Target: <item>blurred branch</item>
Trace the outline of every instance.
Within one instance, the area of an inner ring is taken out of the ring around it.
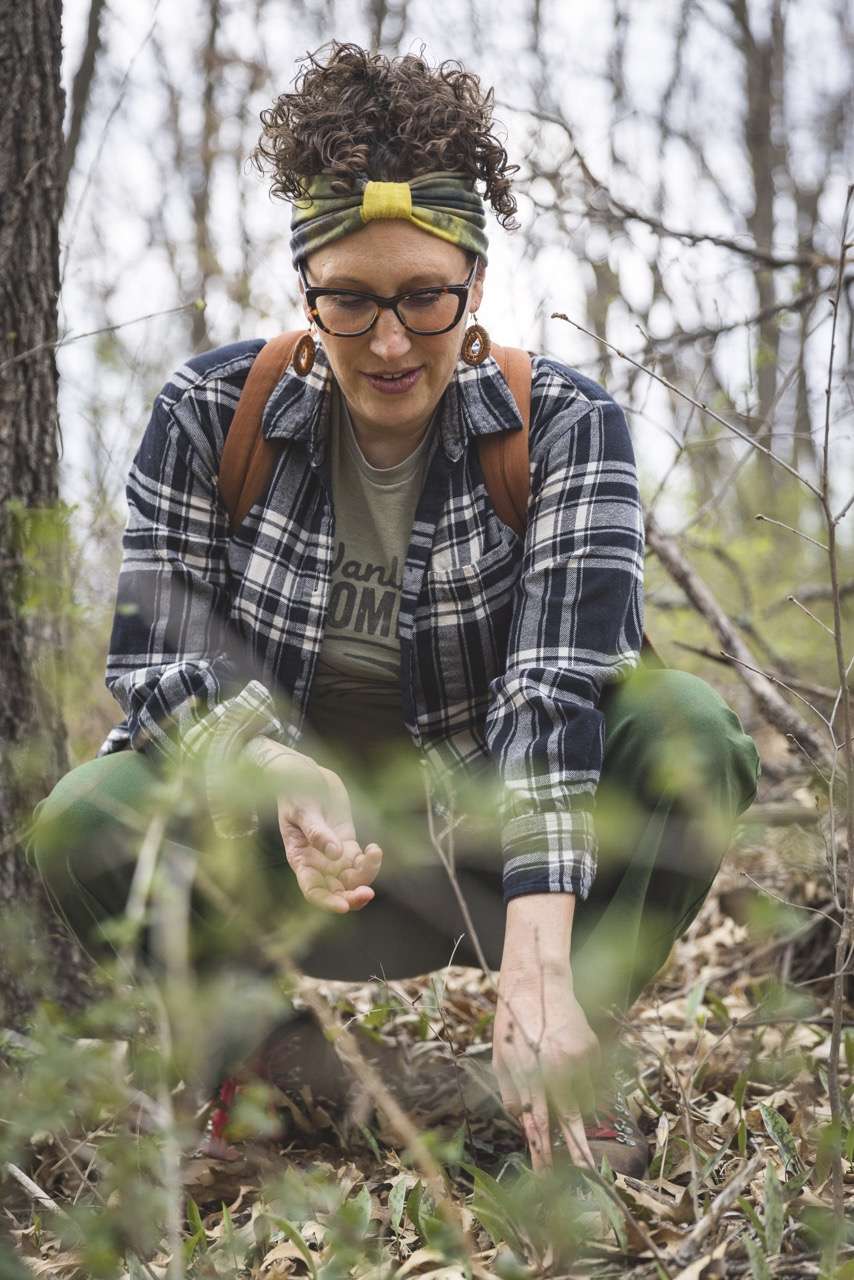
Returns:
[[[68,179],[73,168],[91,92],[95,77],[96,62],[101,46],[101,22],[105,6],[105,0],[91,0],[84,49],[72,86],[70,118],[64,156],[63,186],[67,187]]]
[[[832,1122],[838,1134],[842,1133],[843,1109],[839,1071],[839,1060],[845,1004],[847,955],[854,928],[854,749],[848,688],[848,666],[845,659],[837,542],[837,524],[832,512],[829,480],[831,408],[835,351],[839,309],[842,297],[846,257],[849,248],[848,229],[854,191],[853,184],[848,187],[843,214],[826,388],[825,425],[822,462],[821,503],[828,534],[828,562],[832,589],[833,631],[842,714],[842,751],[845,775],[844,811],[845,815],[847,871],[845,878],[842,919],[835,955],[835,974],[831,1004],[833,1017],[828,1068],[828,1087]],[[840,1136],[832,1154],[832,1182],[834,1211],[841,1222],[844,1211],[844,1182]],[[833,828],[834,798],[831,786],[831,853],[835,858],[835,833]],[[835,781],[836,756],[831,781]]]
[[[821,542],[800,530],[781,521],[761,513],[756,513],[755,520],[766,522],[774,525],[792,533],[817,547],[821,550],[827,552],[828,549],[826,544]]]
[[[831,587],[823,584],[805,584],[794,593],[800,601],[820,601],[832,599],[833,591]],[[839,584],[838,589],[839,598],[842,599],[850,595],[854,595],[854,579]],[[791,600],[792,596],[788,594],[784,600],[777,601],[765,610],[765,615],[767,616],[782,609]]]
[[[820,498],[820,491],[800,472],[765,446],[714,411],[706,404],[693,398],[666,378],[645,366],[596,333],[586,328],[568,317],[565,313],[554,312],[551,318],[562,320],[594,340],[611,350],[621,358],[663,385],[675,395],[690,403],[755,449],[779,465],[808,489],[815,496]]]
[[[776,302],[754,313],[753,315],[717,325],[706,325],[690,330],[678,329],[668,335],[660,336],[649,336],[649,340],[657,346],[663,345],[684,346],[700,341],[712,339],[734,332],[741,328],[750,328],[764,323],[785,312],[794,313],[802,311],[818,299],[831,291],[832,285],[807,289],[786,301]]]
[[[60,269],[60,288],[64,285],[66,272],[82,209],[101,157],[109,128],[123,102],[130,83],[131,74],[136,63],[155,31],[159,10],[162,0],[155,0],[154,10],[148,30],[130,60],[121,81],[115,100],[102,128],[93,160],[87,172],[73,215],[70,220],[69,228],[65,241],[65,250]]]
[[[501,101],[496,104],[516,112],[528,114],[539,120],[556,125],[566,133],[585,182],[605,196],[612,210],[628,220],[642,223],[661,236],[678,240],[691,245],[711,244],[731,251],[772,269],[795,267],[807,270],[814,270],[819,267],[836,265],[836,258],[816,253],[805,253],[776,254],[769,248],[754,244],[746,245],[730,237],[669,227],[660,219],[623,202],[613,195],[607,185],[594,175],[575,142],[573,130],[563,117],[554,113]]]
[[[12,357],[0,365],[0,373],[12,365],[48,348],[58,349],[84,339],[106,333],[113,333],[132,325],[148,320],[178,313],[191,308],[199,309],[202,300],[196,299],[190,302],[174,307],[136,317],[122,322],[77,334],[67,334],[58,339],[36,345]]]
[[[787,674],[766,670],[765,674],[774,682],[790,687],[794,691],[798,691],[814,699],[833,701],[838,695],[838,690],[834,689],[829,686],[818,685],[799,680]],[[708,660],[724,665],[731,665],[731,659],[721,651],[716,652],[702,646],[698,646],[682,641],[673,641],[676,646],[687,651],[692,652]],[[686,601],[682,607],[688,608],[693,607]]]
[[[771,679],[759,671],[750,650],[739,636],[735,625],[722,608],[707,585],[690,566],[675,541],[661,532],[653,518],[647,517],[647,540],[663,565],[697,610],[715,630],[724,646],[739,663],[738,672],[750,690],[761,712],[772,725],[785,735],[794,738],[807,750],[810,757],[827,766],[832,762],[832,753],[828,749],[821,734],[812,728],[777,692]]]

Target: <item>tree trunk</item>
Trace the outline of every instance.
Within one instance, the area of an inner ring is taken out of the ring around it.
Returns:
[[[61,85],[61,0],[0,0],[0,81],[5,96],[0,118],[0,507],[0,931],[0,1026],[20,1026],[35,998],[49,990],[62,1004],[73,1004],[81,987],[79,955],[58,927],[22,848],[22,833],[36,801],[46,794],[67,765],[64,729],[49,671],[59,667],[63,552],[62,523],[56,514],[58,494],[56,337],[59,276],[59,230],[63,185],[63,91]]]

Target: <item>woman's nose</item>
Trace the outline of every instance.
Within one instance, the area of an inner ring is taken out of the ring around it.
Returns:
[[[412,346],[408,332],[389,307],[381,310],[371,333],[370,348],[373,354],[380,359],[390,363],[401,358]]]

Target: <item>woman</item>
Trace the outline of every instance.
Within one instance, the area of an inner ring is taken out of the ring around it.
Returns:
[[[126,715],[94,760],[77,768],[42,802],[32,846],[50,890],[82,938],[94,946],[98,922],[124,910],[139,840],[120,843],[116,810],[145,814],[163,761],[202,757],[228,769],[252,763],[274,782],[277,812],[244,823],[267,889],[247,903],[251,912],[293,910],[295,888],[335,925],[315,934],[297,957],[308,974],[352,979],[422,973],[450,962],[477,964],[476,941],[500,976],[492,1059],[504,1104],[521,1119],[535,1168],[548,1163],[556,1141],[581,1162],[606,1151],[612,1165],[640,1173],[647,1162],[642,1136],[626,1126],[596,1127],[595,1066],[613,1007],[626,1011],[701,906],[724,852],[733,821],[755,796],[759,756],[735,715],[703,680],[641,665],[643,524],[631,443],[622,411],[602,389],[555,359],[534,356],[530,439],[531,495],[524,538],[507,529],[495,514],[478,460],[477,437],[520,427],[518,412],[480,327],[465,332],[483,297],[487,256],[486,216],[477,182],[505,227],[515,211],[506,153],[491,132],[492,94],[454,63],[432,69],[419,57],[388,58],[334,43],[326,62],[312,56],[295,89],[267,110],[256,162],[273,170],[273,193],[294,200],[291,246],[311,335],[277,385],[264,413],[264,435],[282,446],[268,490],[232,532],[217,491],[219,461],[236,403],[261,343],[246,341],[194,356],[163,387],[130,472],[130,509],[106,681]],[[410,805],[410,837],[420,856],[405,865],[375,811],[353,814],[352,799],[377,762],[425,764],[433,823],[465,812],[466,784],[499,784],[498,813],[460,838],[457,875],[472,916],[465,920],[417,805]],[[221,805],[209,768],[208,809],[217,832],[248,838]],[[177,840],[202,839],[187,818]],[[551,1088],[561,1072],[572,1076],[569,1093]],[[232,935],[210,924],[218,946]]]

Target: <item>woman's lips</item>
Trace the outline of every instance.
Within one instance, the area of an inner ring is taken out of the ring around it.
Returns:
[[[385,378],[365,373],[364,375],[372,387],[384,395],[396,395],[404,393],[412,388],[418,380],[422,372],[422,366],[393,378]]]

